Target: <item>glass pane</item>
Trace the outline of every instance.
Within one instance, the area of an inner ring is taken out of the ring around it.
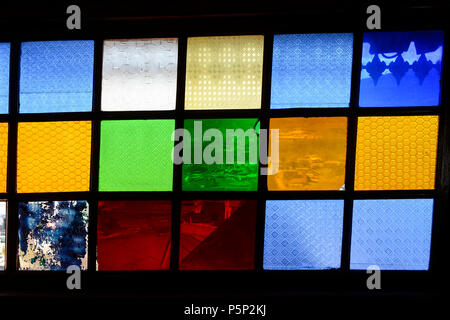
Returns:
[[[340,268],[343,222],[344,200],[269,200],[266,204],[266,213],[264,247],[264,270],[299,270]]]
[[[18,124],[17,191],[21,193],[66,192],[89,191],[90,183],[91,141],[91,121],[63,121],[59,122],[22,122]]]
[[[4,270],[5,266],[6,250],[6,202],[2,201],[0,201],[0,270]]]
[[[182,201],[180,247],[180,257],[179,266],[181,270],[248,270],[254,268],[254,251],[257,202],[253,201],[223,200],[219,201],[209,200]]]
[[[433,189],[435,184],[435,171],[439,117],[435,116],[397,116],[393,117],[358,117],[355,174],[355,190],[390,190],[413,189]]]
[[[178,44],[178,38],[168,39],[125,39],[104,41],[103,56],[102,101],[102,111],[132,111],[159,110],[174,110],[176,102],[177,72]]]
[[[8,123],[0,123],[0,193],[4,193],[6,192],[7,182],[7,168],[8,146]]]
[[[353,34],[343,34],[294,34],[274,35],[272,71],[271,109],[306,107],[310,108],[349,107],[353,48]]]
[[[371,265],[376,265],[382,270],[427,270],[429,265],[432,221],[433,205],[433,199],[393,199],[388,200],[354,200],[351,251],[351,269],[366,269]]]
[[[78,266],[83,270],[87,269],[87,260],[88,212],[88,203],[85,201],[43,201],[39,202],[27,202],[19,203],[19,253],[18,251],[19,270],[66,270],[69,266],[74,265]]]
[[[172,153],[174,144],[171,138],[175,128],[175,120],[113,120],[101,122],[100,156],[99,191],[171,191],[173,183],[173,164]]]
[[[20,113],[71,112],[92,111],[93,72],[94,54],[94,41],[40,41],[38,42],[23,42],[21,48],[20,85]]]
[[[9,105],[9,84],[10,62],[10,43],[0,43],[0,114],[8,113]]]
[[[196,37],[188,38],[187,51],[185,109],[190,110],[213,109],[261,109],[262,74],[264,41],[264,36],[232,36],[210,37]]]
[[[440,102],[440,88],[443,45],[443,31],[409,31],[407,32],[372,32],[364,34],[363,45],[359,104],[362,107],[392,107],[415,106],[437,106]]]
[[[251,191],[257,190],[258,176],[258,158],[259,141],[256,130],[259,123],[259,119],[206,119],[200,120],[186,119],[184,123],[185,132],[190,132],[190,139],[186,138],[186,142],[183,147],[182,189],[186,191]],[[242,136],[238,138],[240,128],[243,135],[249,129],[247,137]],[[227,130],[234,132],[227,137]],[[210,141],[205,140],[207,136],[211,137]],[[237,133],[236,137],[233,133]]]
[[[100,201],[98,211],[98,231],[97,254],[98,270],[166,270],[170,268],[171,228],[171,201]]]
[[[279,129],[279,169],[276,174],[268,176],[268,190],[335,190],[344,189],[346,156],[347,122],[347,117],[322,117],[320,118],[270,118],[270,129]],[[272,144],[269,144],[270,155],[272,153]]]

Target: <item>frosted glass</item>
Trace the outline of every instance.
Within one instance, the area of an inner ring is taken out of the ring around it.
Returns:
[[[108,40],[104,42],[103,57],[102,100],[102,111],[135,111],[158,110],[174,110],[176,102],[178,46],[178,39],[174,38],[167,39],[141,39],[119,40]]]
[[[2,201],[0,201],[0,270],[4,270],[5,265],[6,249],[6,245],[5,247],[6,241],[6,202]]]
[[[433,199],[391,199],[387,200],[354,200],[351,251],[351,269],[366,269],[371,265],[378,265],[381,270],[427,270],[429,265],[433,206]]]
[[[9,82],[10,50],[10,43],[0,43],[0,114],[8,113],[9,105]]]

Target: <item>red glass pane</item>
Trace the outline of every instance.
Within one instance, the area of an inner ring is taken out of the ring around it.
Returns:
[[[181,270],[245,270],[254,268],[254,257],[255,229],[257,206],[256,201],[226,200],[215,201],[205,200],[182,201],[180,247],[180,261],[179,266]]]
[[[169,269],[170,261],[171,201],[159,201],[100,201],[98,213],[98,241],[97,254],[98,270],[162,270]]]

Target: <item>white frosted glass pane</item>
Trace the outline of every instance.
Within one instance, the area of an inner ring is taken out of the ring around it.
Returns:
[[[174,110],[176,101],[178,39],[173,38],[165,39],[146,39],[112,40],[104,41],[102,89],[102,111],[133,111]]]
[[[6,202],[0,201],[0,270],[4,270],[5,262],[5,257],[6,229]]]

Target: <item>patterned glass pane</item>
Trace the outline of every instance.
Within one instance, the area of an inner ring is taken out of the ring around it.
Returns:
[[[102,121],[101,126],[99,191],[171,191],[173,183],[173,164],[172,153],[174,144],[171,138],[175,128],[175,120],[114,120],[110,121]]]
[[[87,247],[88,225],[88,203],[84,201],[43,201],[39,202],[29,202],[19,203],[19,247],[18,258],[20,270],[66,270],[69,266],[74,265],[79,266],[82,270],[87,269]]]
[[[187,53],[186,80],[185,109],[189,110],[212,109],[261,109],[262,76],[264,36],[232,36],[210,37],[198,37],[188,38]]]
[[[0,43],[0,114],[8,113],[9,105],[9,84],[10,62],[10,43]]]
[[[183,126],[190,134],[190,148],[187,137],[183,149],[182,189],[186,191],[248,191],[257,190],[258,176],[258,143],[257,128],[259,124],[259,119],[206,119],[200,120],[186,119]],[[239,128],[243,134],[249,130],[247,137],[238,138]],[[227,136],[227,130],[235,132],[237,136],[231,135]],[[214,162],[209,163],[207,159],[211,154]],[[212,137],[208,142],[206,138],[209,133]]]
[[[387,200],[354,200],[351,251],[351,269],[366,269],[371,265],[376,265],[382,270],[427,270],[429,265],[432,221],[433,205],[433,199],[391,199]]]
[[[0,201],[0,270],[4,270],[5,266],[6,250],[6,202],[2,201]]]
[[[355,177],[355,190],[389,190],[412,189],[433,189],[435,182],[435,172],[439,116],[395,116],[393,117],[362,117],[358,118]]]
[[[60,122],[21,122],[18,126],[17,184],[17,192],[22,193],[63,192],[89,191],[90,182],[91,142],[91,121],[62,121]]]
[[[21,53],[20,80],[20,113],[73,112],[92,111],[93,74],[94,52],[94,41],[40,41],[38,42],[22,42]]]
[[[164,110],[174,110],[176,101],[178,45],[178,39],[173,38],[169,39],[132,39],[108,40],[104,42],[103,57],[102,102],[102,111],[127,111]]]
[[[274,35],[272,71],[271,109],[306,107],[310,108],[343,107],[349,107],[353,48],[353,34],[294,34]]]
[[[0,123],[0,193],[2,193],[6,192],[7,182],[7,167],[8,145],[8,123]]]
[[[264,246],[264,269],[269,270],[331,269],[340,267],[342,239],[344,200],[271,200],[266,202],[266,214]]]
[[[344,189],[345,177],[347,128],[347,117],[322,117],[320,118],[270,118],[270,129],[279,129],[279,168],[276,174],[268,176],[268,190],[335,190]],[[269,149],[272,153],[272,144],[269,144]]]
[[[180,257],[179,266],[181,270],[249,270],[254,268],[255,231],[257,202],[253,201],[225,200],[221,201],[207,200],[182,201],[180,247]]]
[[[98,270],[157,270],[170,269],[170,252],[171,244],[170,240],[171,228],[171,201],[100,201],[98,211],[98,231],[97,254]]]
[[[443,45],[443,31],[409,31],[407,32],[372,32],[364,34],[362,60],[359,106],[364,107],[392,107],[415,106],[437,106],[440,102],[440,88]]]

